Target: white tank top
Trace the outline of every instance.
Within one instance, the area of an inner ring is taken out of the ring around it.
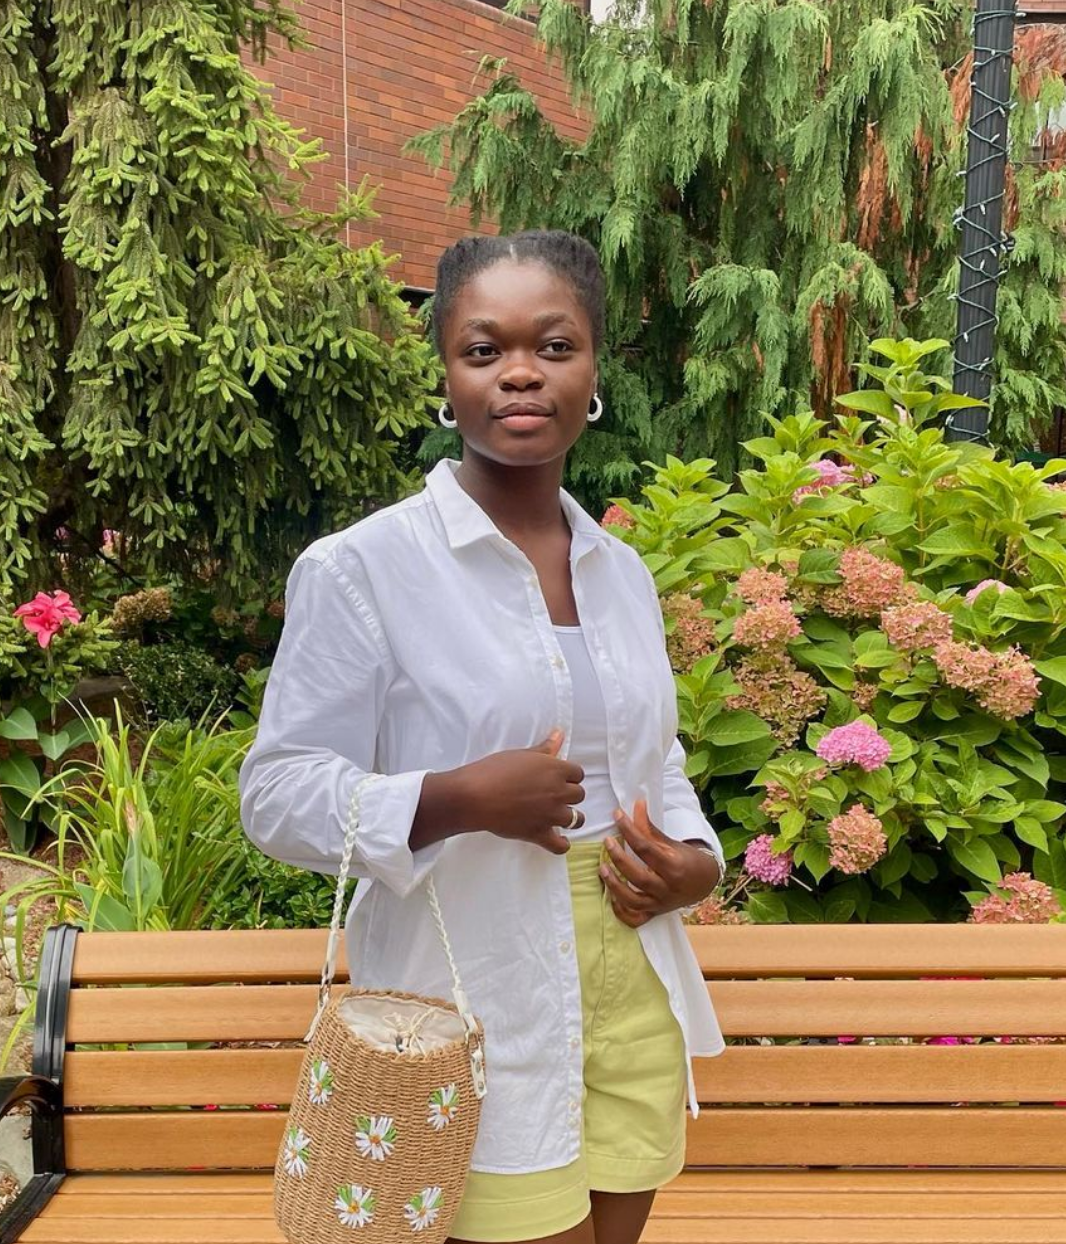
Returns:
[[[598,841],[617,831],[612,812],[620,805],[611,785],[608,769],[607,717],[605,703],[581,626],[554,625],[554,629],[569,670],[573,689],[574,716],[568,758],[583,767],[585,798],[577,807],[585,816],[584,825],[565,835],[573,841]]]

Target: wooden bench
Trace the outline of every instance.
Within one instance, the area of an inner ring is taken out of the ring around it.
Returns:
[[[995,1242],[1066,1244],[1066,1044],[837,1044],[836,1037],[1066,1037],[1066,925],[1052,926],[741,926],[691,930],[731,1047],[722,1057],[700,1063],[696,1080],[706,1108],[690,1127],[687,1172],[659,1197],[644,1239],[655,1244],[825,1244]],[[1,1241],[70,1244],[280,1244],[272,1215],[271,1171],[286,1112],[254,1107],[286,1101],[302,1054],[298,1043],[313,1009],[325,935],[318,931],[85,934],[61,925],[46,935],[37,1008],[33,1076],[2,1082],[3,1111],[19,1100],[33,1103],[34,1178],[0,1222]],[[92,1049],[93,1044],[175,1042],[206,1043],[190,1049]]]

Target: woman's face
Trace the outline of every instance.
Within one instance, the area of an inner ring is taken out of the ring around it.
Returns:
[[[467,281],[454,300],[443,330],[446,394],[467,450],[510,467],[540,465],[563,457],[583,432],[597,379],[594,347],[589,319],[568,281],[540,262],[502,260]]]

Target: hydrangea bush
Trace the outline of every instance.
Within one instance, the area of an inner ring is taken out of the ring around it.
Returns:
[[[619,499],[603,522],[643,554],[662,597],[689,769],[736,867],[732,883],[703,918],[774,921],[1056,919],[1066,904],[1066,801],[1066,494],[1052,480],[1066,463],[1012,463],[973,443],[946,441],[935,417],[962,403],[941,379],[921,372],[922,360],[947,342],[873,342],[888,364],[862,367],[874,386],[837,399],[845,411],[831,427],[807,412],[770,422],[772,433],[745,446],[760,465],[742,472],[733,488],[714,478],[714,462],[667,459],[636,503]]]

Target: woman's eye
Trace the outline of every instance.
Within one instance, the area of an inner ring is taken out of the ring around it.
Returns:
[[[560,339],[548,342],[545,348],[550,352],[559,354],[569,352],[572,348],[570,342]]]
[[[481,359],[486,359],[492,357],[496,352],[495,346],[487,344],[477,344],[470,347],[466,352],[468,356]]]

